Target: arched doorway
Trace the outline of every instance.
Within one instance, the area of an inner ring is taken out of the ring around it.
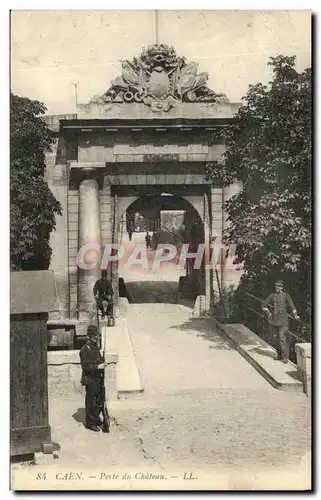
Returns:
[[[118,243],[124,247],[124,257],[119,261],[117,272],[123,287],[125,283],[125,293],[132,302],[166,302],[173,303],[182,302],[193,306],[196,296],[205,294],[205,281],[204,258],[197,267],[196,260],[185,254],[192,253],[196,255],[199,248],[204,249],[205,238],[204,223],[199,212],[191,202],[176,194],[161,191],[157,194],[138,196],[134,201],[130,200],[127,206],[122,201],[118,221]],[[150,239],[150,247],[146,247],[146,236],[148,232]]]

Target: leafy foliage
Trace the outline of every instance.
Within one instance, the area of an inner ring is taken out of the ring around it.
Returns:
[[[17,96],[11,93],[10,98],[10,215],[11,219],[10,238],[10,265],[12,270],[48,269],[50,263],[51,251],[49,244],[50,233],[55,227],[55,214],[61,214],[61,208],[60,204],[53,195],[44,179],[45,168],[45,152],[50,151],[53,140],[52,133],[43,120],[41,116],[45,113],[46,109],[42,103]]]
[[[239,289],[239,297],[245,290],[261,297],[270,292],[275,278],[283,278],[288,290],[292,295],[301,317],[310,318],[311,227],[311,173],[312,159],[311,136],[311,68],[299,73],[295,68],[295,58],[279,55],[268,62],[273,68],[273,78],[268,87],[262,84],[251,85],[238,112],[234,118],[231,125],[222,132],[226,142],[225,165],[211,164],[207,166],[207,175],[213,182],[228,185],[236,179],[242,181],[243,191],[229,200],[225,205],[228,215],[229,227],[225,236],[227,243],[238,243],[237,251],[239,260],[244,263],[244,274]]]

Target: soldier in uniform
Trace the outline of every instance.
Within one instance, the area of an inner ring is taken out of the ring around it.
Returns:
[[[102,314],[102,319],[105,319],[106,312],[108,317],[113,318],[113,290],[111,282],[107,278],[107,271],[103,270],[101,274],[101,279],[97,280],[95,284],[93,289],[93,293],[97,302],[97,305],[100,310]],[[104,301],[107,305],[107,309],[105,309]]]
[[[151,237],[148,231],[147,232],[145,237],[146,247],[147,249],[151,248]]]
[[[100,424],[101,426],[100,416],[102,401],[101,395],[102,385],[102,379],[104,371],[104,361],[98,346],[99,334],[97,327],[94,325],[89,325],[87,331],[88,340],[87,341],[80,351],[80,357],[82,369],[82,375],[81,384],[86,387],[85,408],[86,406],[86,420],[85,424],[87,429],[97,432],[100,431]]]
[[[292,313],[295,319],[299,319],[295,306],[289,294],[284,291],[284,286],[283,281],[279,280],[275,282],[275,292],[270,294],[265,301],[262,308],[267,315],[271,327],[278,336],[279,345],[277,349],[277,355],[276,360],[281,360],[285,363],[288,363],[289,353],[288,325],[289,327],[287,308],[288,307]]]

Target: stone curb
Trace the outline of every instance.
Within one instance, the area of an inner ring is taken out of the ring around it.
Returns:
[[[129,332],[127,326],[127,320],[123,317],[121,317],[115,326],[107,329],[107,349],[118,353],[117,373],[117,393],[118,397],[123,395],[138,394],[143,393],[144,389],[141,383],[139,371],[136,363],[135,354],[132,345]]]
[[[295,392],[303,392],[303,384],[299,376],[296,365],[290,361],[286,364],[272,360],[276,353],[275,349],[242,324],[223,324],[214,319],[215,324],[229,339],[237,351],[275,388],[281,390]]]

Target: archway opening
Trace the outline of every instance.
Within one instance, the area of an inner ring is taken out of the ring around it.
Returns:
[[[130,205],[122,215],[118,227],[118,241],[124,249],[124,257],[118,262],[118,275],[120,279],[119,297],[125,296],[133,303],[178,303],[193,306],[196,296],[204,293],[204,258],[197,266],[195,257],[200,246],[205,241],[204,226],[199,214],[190,202],[180,196],[165,192],[154,195],[145,195],[140,197]]]

